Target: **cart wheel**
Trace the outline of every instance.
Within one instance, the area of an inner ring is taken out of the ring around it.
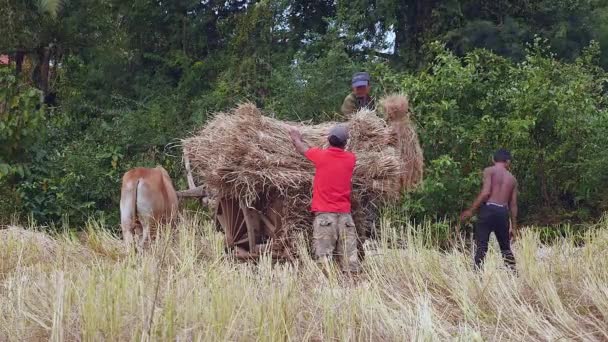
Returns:
[[[215,214],[216,227],[225,233],[225,239],[226,247],[230,250],[239,247],[248,248],[248,241],[247,228],[245,223],[244,216],[239,206],[238,201],[230,198],[221,198],[218,202]]]

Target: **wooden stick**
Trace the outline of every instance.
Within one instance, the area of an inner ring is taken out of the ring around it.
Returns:
[[[250,252],[253,252],[255,247],[255,235],[259,228],[260,223],[259,218],[256,210],[249,209],[244,202],[245,201],[240,200],[240,206],[244,216],[245,221],[247,228],[247,233],[249,238],[249,242]]]
[[[228,207],[227,200],[224,198],[220,200],[217,212],[219,212],[221,206],[221,214],[216,214],[217,219],[219,220],[221,225],[224,230],[225,235],[226,243],[229,247],[233,247],[234,239],[233,225],[232,212],[230,211],[233,207]]]
[[[237,259],[246,260],[254,259],[258,256],[254,254],[250,252],[249,252],[242,248],[237,246],[234,250],[234,255]]]
[[[184,190],[178,191],[176,192],[178,197],[182,198],[197,197],[202,198],[207,196],[206,192],[203,186],[198,186],[198,187],[187,189],[189,190]]]
[[[268,234],[269,234],[271,238],[275,238],[276,236],[275,231],[276,229],[274,225],[270,220],[270,219],[265,216],[264,214],[260,213],[260,217],[264,223],[267,229],[266,230]]]
[[[188,185],[190,190],[197,188],[194,182],[193,177],[191,171],[189,158],[187,154],[184,154],[184,162],[187,174],[187,179]]]
[[[248,239],[248,236],[247,236],[243,238],[238,241],[236,241],[232,244],[234,245],[235,245],[235,246],[248,241],[249,237]]]

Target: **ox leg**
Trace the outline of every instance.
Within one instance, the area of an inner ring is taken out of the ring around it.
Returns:
[[[137,234],[136,230],[138,225],[137,218],[137,188],[139,184],[139,180],[133,181],[128,181],[123,178],[123,184],[121,190],[120,208],[121,226],[124,241],[127,249],[130,251],[135,243],[134,234]]]
[[[138,248],[142,251],[148,248],[150,244],[151,240],[151,225],[152,223],[150,219],[146,219],[141,221],[141,233],[140,238],[138,242]]]
[[[138,222],[134,227],[134,231],[133,235],[134,239],[133,244],[135,245],[136,251],[140,252],[142,251],[141,246],[141,241],[143,233],[142,230],[142,225]]]
[[[121,201],[121,228],[124,242],[127,249],[129,252],[134,246],[135,241],[134,234],[135,232],[136,234],[137,224],[135,221],[134,214],[132,208],[125,206],[123,201]]]
[[[134,239],[133,228],[134,228],[132,224],[121,224],[123,238],[126,248],[130,251],[134,246],[135,241]]]

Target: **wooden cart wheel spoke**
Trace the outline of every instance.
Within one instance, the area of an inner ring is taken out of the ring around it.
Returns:
[[[235,246],[238,245],[248,242],[248,236],[244,236],[246,237],[242,238],[239,240],[235,242],[234,243]]]
[[[264,253],[271,253],[272,258],[284,258],[289,252],[285,248],[281,248],[281,244],[275,244],[275,239],[280,239],[283,233],[282,225],[283,209],[283,199],[274,198],[271,203],[258,202],[251,206],[247,205],[244,200],[227,197],[223,197],[218,202],[215,214],[215,220],[219,227],[225,234],[226,246],[231,250],[233,250],[236,256],[241,259],[253,259]]]
[[[239,207],[236,207],[236,218],[234,223],[235,235],[235,239],[241,240],[242,238],[246,237],[246,229],[244,220],[243,215]]]
[[[235,228],[239,223],[238,219],[239,219],[240,212],[240,208],[238,206],[236,202],[236,200],[230,199],[231,212],[233,216],[233,219],[231,223],[233,228]]]

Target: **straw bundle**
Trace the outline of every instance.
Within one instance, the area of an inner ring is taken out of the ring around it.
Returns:
[[[418,137],[410,118],[409,105],[406,97],[399,95],[391,95],[381,100],[381,106],[384,111],[389,124],[392,137],[392,143],[398,146],[401,157],[403,172],[400,180],[400,184],[403,189],[412,188],[419,184],[422,179],[423,173],[423,154],[420,146]]]
[[[48,259],[54,257],[57,251],[57,242],[44,233],[31,230],[27,230],[21,227],[14,226],[10,226],[6,229],[0,229],[0,243],[6,249],[9,244],[16,243],[20,246],[35,250],[40,258],[41,259]]]
[[[285,203],[283,215],[285,237],[288,241],[293,232],[300,230],[310,231],[313,217],[309,212],[314,166],[294,149],[288,133],[291,127],[297,127],[310,147],[326,147],[328,130],[336,123],[325,123],[318,125],[285,122],[265,116],[252,103],[245,103],[227,113],[219,113],[195,134],[183,141],[183,149],[190,161],[193,174],[199,184],[204,184],[210,192],[219,198],[228,197],[243,199],[250,205],[263,201],[267,202],[276,197],[284,198]],[[407,97],[397,96],[387,103],[393,105],[386,111],[400,118],[408,117],[408,121],[400,120],[410,134],[408,139],[399,138],[401,133],[390,129],[389,125],[373,111],[361,110],[348,121],[350,137],[347,149],[357,154],[357,162],[353,178],[353,211],[355,222],[359,228],[366,228],[376,205],[397,199],[401,191],[414,185],[420,181],[422,157],[415,132],[411,126],[407,110]],[[404,163],[403,153],[411,159]],[[410,146],[401,146],[404,142]]]

